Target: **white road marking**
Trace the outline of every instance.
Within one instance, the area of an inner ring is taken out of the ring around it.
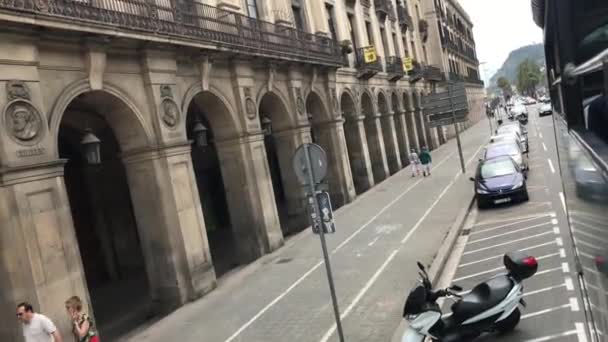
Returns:
[[[454,183],[454,181],[451,181],[444,189],[429,208],[426,210],[422,217],[418,220],[414,226],[405,236],[401,241],[402,244],[406,243],[409,239],[416,231],[420,226],[422,223],[430,213],[443,197]]]
[[[530,296],[541,293],[547,292],[552,290],[557,289],[564,287],[566,287],[566,283],[563,283],[563,284],[552,286],[540,289],[533,291],[526,292],[522,295],[525,297]]]
[[[578,301],[576,297],[571,297],[570,300],[571,309],[573,312],[577,312],[581,310],[580,309]]]
[[[573,223],[573,227],[575,225],[580,225],[592,230],[599,232],[597,233],[607,234],[608,232],[607,230],[600,228],[594,226],[589,224],[575,219],[570,223]]]
[[[553,165],[552,161],[549,157],[547,160],[551,171],[553,173],[555,173],[555,169]]]
[[[566,258],[566,252],[564,248],[560,248],[559,253],[561,258]]]
[[[573,231],[575,234],[579,234],[586,237],[590,238],[593,240],[598,241],[602,243],[608,243],[608,241],[607,240],[597,236],[589,233],[579,228],[574,228]]]
[[[585,328],[583,323],[577,323],[579,322],[575,323],[577,333],[578,341],[581,342],[587,342],[587,336]]]
[[[565,263],[562,263],[562,269],[563,273],[568,273],[570,272],[569,265],[567,262],[563,262]]]
[[[564,193],[560,191],[559,194],[560,199],[562,204],[562,207],[565,213],[567,213],[565,199]]]
[[[543,136],[541,132],[540,131],[539,134],[539,138],[541,138],[542,140]]]
[[[472,274],[463,276],[452,280],[453,282],[460,281],[467,279],[473,278],[484,274],[491,273],[505,269],[504,268],[504,266],[500,266],[489,270],[483,271],[482,271]],[[552,253],[535,258],[538,260],[542,260],[557,256],[560,254],[557,252],[553,253]]]
[[[554,218],[556,217],[556,213],[554,212],[549,215]]]
[[[487,250],[496,248],[497,247],[503,246],[514,243],[527,240],[538,237],[544,236],[550,234],[554,234],[552,233],[554,232],[550,231],[518,239],[513,240],[498,244],[486,247],[481,248],[463,253],[463,255],[467,255]]]
[[[379,277],[384,270],[397,254],[398,250],[394,250],[376,272],[359,292],[348,307],[346,308],[340,316],[342,320],[348,316],[353,309],[363,297],[368,290],[372,287]],[[336,324],[334,323],[331,328],[327,331],[320,341],[321,342],[327,342],[334,333],[336,329]]]
[[[574,238],[575,245],[576,244],[578,244],[586,246],[597,250],[604,251],[605,249],[596,245],[589,243],[583,240],[577,239],[579,238]]]
[[[227,339],[226,338],[225,342],[229,342],[233,341],[246,329],[267,311],[279,301],[283,298],[304,280],[313,272],[325,262],[321,261],[314,266],[305,273],[288,288],[284,291],[272,301],[259,311],[259,312],[243,325],[233,334]]]
[[[560,230],[559,227],[553,227],[553,230],[556,235],[559,235],[560,234]]]
[[[562,238],[556,238],[556,242],[557,246],[561,246],[559,247],[563,246],[563,242]]]
[[[532,217],[518,221],[497,226],[485,229],[477,230],[473,232],[470,233],[470,235],[474,235],[491,231],[497,230],[503,228],[509,227],[514,225],[527,222],[532,221],[539,218],[546,217],[546,215],[542,215],[544,216],[538,216]],[[550,222],[545,222],[541,224],[547,224]]]
[[[569,277],[565,277],[565,285],[567,290],[569,291],[573,291],[574,289],[573,281],[572,278],[568,276]]]
[[[553,312],[562,309],[571,307],[570,303],[563,305],[546,309],[535,312],[529,313],[521,316],[521,320],[525,319]]]
[[[503,258],[504,254],[505,253],[501,254],[482,259],[477,260],[459,265],[458,267],[464,267],[476,264],[494,259],[499,258]],[[529,247],[524,248],[517,251],[525,251],[550,245],[557,243],[555,241],[551,241],[549,242],[548,242]]]
[[[547,148],[544,142],[542,142],[542,146],[544,151],[546,152],[547,150]]]
[[[558,220],[554,218],[551,220],[551,223],[555,225],[558,224]]]
[[[469,244],[476,243],[493,239],[499,237],[501,237],[520,232],[540,227],[544,226],[549,224],[549,222],[544,222],[546,223],[542,223],[518,229],[495,235],[474,240],[471,240],[468,242]]]
[[[371,242],[367,245],[371,247],[372,246],[378,241],[379,237],[376,237],[375,239],[371,241]]]
[[[570,336],[578,334],[578,330],[574,329],[576,330],[572,330],[561,333],[550,335],[532,339],[522,341],[525,342],[541,342],[552,341],[559,338],[564,337]]]

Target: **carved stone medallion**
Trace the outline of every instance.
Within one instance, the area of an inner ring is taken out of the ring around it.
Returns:
[[[173,100],[167,98],[162,101],[162,122],[170,128],[175,128],[179,120],[179,109],[177,105]]]
[[[37,109],[33,105],[26,101],[17,100],[9,104],[5,112],[5,122],[8,135],[12,137],[14,141],[22,145],[30,146],[35,144],[40,140],[43,127],[43,121],[41,116]]]
[[[172,90],[170,86],[171,85],[163,84],[161,85],[160,86],[160,92],[161,98],[173,98]]]

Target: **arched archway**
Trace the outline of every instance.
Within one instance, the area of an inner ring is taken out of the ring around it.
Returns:
[[[414,112],[414,116],[416,127],[417,134],[418,138],[418,143],[420,147],[428,147],[426,140],[426,134],[424,124],[422,121],[421,112],[420,114],[421,108],[421,98],[419,92],[414,92],[413,95]]]
[[[344,126],[350,167],[353,178],[356,193],[360,194],[366,191],[374,185],[373,177],[369,160],[369,153],[367,149],[367,143],[364,125],[357,110],[356,105],[351,95],[345,91],[340,98],[340,107],[345,121]]]
[[[394,117],[394,112],[389,104],[387,99],[383,92],[379,92],[378,97],[378,103],[379,113],[381,117],[381,124],[385,149],[389,170],[392,175],[401,169],[400,153],[397,138]]]
[[[155,277],[150,256],[143,246],[150,242],[150,227],[143,226],[142,215],[145,211],[145,204],[133,201],[131,197],[140,189],[131,183],[132,178],[128,178],[128,169],[121,159],[121,155],[135,149],[145,148],[148,141],[144,127],[130,107],[116,96],[103,91],[88,91],[76,96],[67,105],[58,122],[57,132],[59,157],[66,160],[64,178],[75,230],[92,306],[96,316],[98,328],[106,339],[110,340],[130,330],[152,312],[152,300],[151,285]],[[101,142],[101,163],[93,165],[88,163],[81,144],[84,134],[89,129]]]
[[[273,191],[282,231],[284,235],[289,235],[299,231],[308,225],[304,207],[302,206],[303,198],[303,193],[292,167],[292,160],[293,154],[301,142],[298,138],[301,132],[296,131],[286,103],[280,95],[274,92],[265,92],[259,102],[259,111],[260,123],[264,136],[264,142]]]
[[[250,261],[261,253],[249,254],[252,248],[250,239],[243,239],[240,235],[251,235],[246,227],[235,226],[234,217],[238,217],[238,197],[234,193],[230,193],[228,185],[238,180],[230,178],[232,169],[239,168],[238,162],[229,151],[222,150],[222,141],[236,137],[238,133],[230,112],[222,100],[212,93],[207,91],[197,93],[187,105],[185,121],[187,136],[190,141],[196,141],[195,128],[201,125],[206,129],[206,142],[204,146],[194,143],[191,150],[191,158],[201,209],[203,214],[209,247],[216,276],[220,277],[233,268],[243,263]]]
[[[361,106],[363,114],[365,117],[365,129],[372,168],[375,184],[379,183],[388,177],[389,173],[384,142],[382,136],[382,129],[379,120],[379,116],[375,111],[371,94],[364,92],[361,97]]]
[[[344,155],[345,149],[344,129],[342,123],[332,118],[326,106],[317,92],[311,90],[306,99],[306,111],[311,130],[310,132],[312,141],[322,147],[325,151],[327,156],[329,169],[326,178],[333,207],[337,209],[354,198],[351,170],[346,163],[346,159]]]
[[[407,139],[407,127],[405,114],[399,103],[399,97],[397,92],[391,92],[391,107],[394,114],[395,112],[395,126],[400,155],[400,159],[403,167],[407,166],[409,164],[409,160],[408,156],[409,152],[409,143]]]

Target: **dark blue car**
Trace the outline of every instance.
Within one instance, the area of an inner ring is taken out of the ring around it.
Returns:
[[[501,156],[480,161],[477,170],[475,178],[470,179],[475,182],[475,190],[478,207],[483,208],[497,204],[507,203],[515,201],[528,201],[529,198],[526,185],[526,176],[524,172],[510,156]]]

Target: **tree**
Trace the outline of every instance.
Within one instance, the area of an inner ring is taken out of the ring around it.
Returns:
[[[504,77],[500,77],[497,81],[497,85],[502,91],[504,96],[510,95],[512,93],[511,86],[511,85],[508,79]]]
[[[531,96],[535,96],[536,89],[542,80],[543,76],[539,66],[534,62],[526,58],[518,67],[517,76],[517,87],[519,92],[524,95]]]

